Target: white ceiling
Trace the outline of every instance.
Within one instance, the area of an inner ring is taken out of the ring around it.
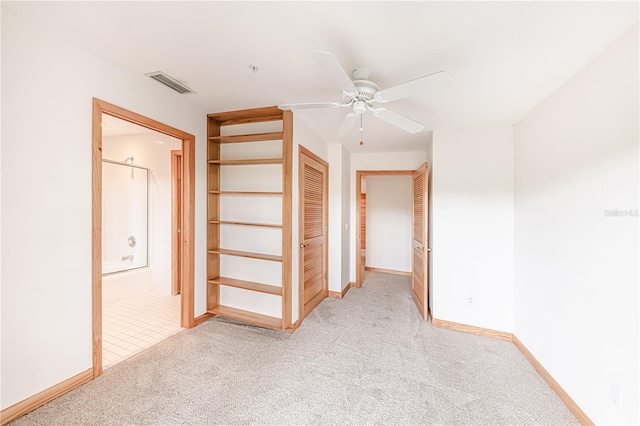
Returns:
[[[357,127],[344,139],[335,136],[346,110],[305,110],[296,114],[327,142],[341,142],[352,152],[406,151],[423,149],[432,129],[444,126],[512,125],[598,55],[607,46],[638,22],[638,2],[195,2],[2,2],[4,7],[9,7],[42,29],[61,36],[73,43],[136,75],[159,70],[183,81],[198,93],[179,96],[202,107],[207,113],[297,102],[340,101],[340,92],[309,57],[312,50],[332,51],[346,70],[367,66],[372,70],[371,79],[383,89],[443,69],[455,75],[454,87],[391,103],[384,106],[426,124],[426,131],[413,136],[369,115],[364,115],[365,145],[360,147]],[[254,74],[248,64],[259,66]]]

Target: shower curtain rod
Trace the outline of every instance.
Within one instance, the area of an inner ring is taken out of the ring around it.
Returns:
[[[114,161],[112,160],[102,159],[102,162],[105,162],[113,164],[136,168],[140,169],[145,170],[149,173],[150,169],[145,167],[140,166],[126,163],[122,162]]]

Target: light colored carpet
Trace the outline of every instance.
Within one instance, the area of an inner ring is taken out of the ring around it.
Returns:
[[[107,370],[104,375],[15,421],[13,425],[120,425],[302,424],[331,425],[408,424],[479,425],[579,424],[513,344],[499,340],[435,328],[421,320],[409,295],[409,278],[369,272],[362,288],[350,290],[343,300],[325,299],[294,334],[247,326],[215,317],[193,329],[181,332],[144,352]]]

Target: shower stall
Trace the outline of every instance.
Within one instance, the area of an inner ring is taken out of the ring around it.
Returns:
[[[149,265],[149,169],[133,164],[133,157],[129,157],[124,162],[103,159],[102,166],[103,185],[102,192],[102,256],[103,298],[108,302],[132,296],[150,290],[152,286]]]

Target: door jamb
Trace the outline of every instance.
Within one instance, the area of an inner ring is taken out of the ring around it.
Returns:
[[[329,164],[324,160],[312,152],[299,144],[298,165],[298,182],[301,181],[300,177],[303,172],[300,159],[304,154],[326,167],[326,173],[325,190],[326,196],[324,201],[323,212],[324,229],[323,230],[324,237],[323,260],[325,273],[328,273],[328,229],[329,193],[328,189],[329,171]],[[298,321],[300,325],[304,318],[304,265],[303,254],[300,248],[300,244],[302,244],[304,239],[304,225],[302,221],[298,220],[298,313]],[[304,207],[302,200],[302,192],[303,188],[299,185],[298,192],[298,208],[299,214],[298,219],[302,216],[300,213]],[[328,293],[328,279],[324,277],[323,284],[323,292]]]
[[[180,268],[181,264],[180,253],[180,243],[181,223],[179,223],[183,200],[182,195],[182,150],[171,150],[171,244],[172,248],[171,253],[171,289],[172,295],[181,294],[181,285]]]
[[[362,283],[361,268],[365,265],[361,265],[361,210],[360,197],[362,188],[361,187],[362,178],[368,176],[391,176],[412,175],[415,170],[356,170],[356,189],[355,194],[356,216],[356,249],[355,253],[356,269],[356,279],[354,285],[357,288],[361,287]]]
[[[183,200],[182,233],[182,287],[180,313],[181,327],[190,328],[194,327],[194,287],[195,195],[195,136],[141,115],[93,97],[92,120],[92,362],[93,378],[102,375],[102,208],[102,113],[110,115],[182,140],[183,164]]]

